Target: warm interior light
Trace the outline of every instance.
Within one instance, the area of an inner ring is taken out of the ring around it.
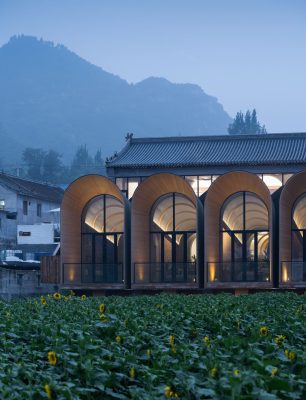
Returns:
[[[91,222],[89,218],[86,217],[85,221],[86,225],[87,225],[94,230],[99,233],[103,233],[103,229],[98,227],[97,224]]]
[[[141,268],[138,268],[137,275],[138,275],[138,279],[141,281],[144,281],[144,267],[145,266],[141,265]]]
[[[208,180],[201,180],[200,178],[199,183],[199,189],[200,193],[203,192],[207,191],[211,184],[211,180],[210,179]]]
[[[75,279],[75,271],[74,269],[70,269],[69,272],[69,281],[74,281]]]
[[[209,281],[212,282],[216,280],[217,280],[216,277],[216,264],[214,263],[210,263],[209,266]]]
[[[278,188],[282,186],[282,181],[277,177],[273,175],[263,175],[263,180],[265,184],[266,184],[270,191],[274,191],[278,189]]]

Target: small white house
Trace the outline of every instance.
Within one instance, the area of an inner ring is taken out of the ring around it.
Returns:
[[[58,212],[63,195],[63,189],[57,186],[41,182],[37,182],[0,172],[0,247],[5,248],[9,245],[16,245],[20,237],[26,240],[26,237],[19,236],[20,231],[28,232],[28,229],[16,229],[20,225],[30,225],[59,224],[59,212]],[[29,237],[33,238],[37,229],[43,229],[39,232],[46,234],[47,230],[52,228],[35,228]]]

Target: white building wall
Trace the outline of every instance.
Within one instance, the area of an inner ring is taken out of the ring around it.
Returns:
[[[35,225],[17,225],[17,244],[21,245],[26,244],[54,244],[54,228],[53,224],[39,224]]]

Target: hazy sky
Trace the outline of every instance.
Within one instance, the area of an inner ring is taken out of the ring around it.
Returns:
[[[199,84],[206,93],[216,96],[230,115],[234,116],[237,111],[255,107],[261,121],[265,123],[269,132],[306,131],[306,0],[117,0],[0,0],[0,46],[7,42],[11,35],[28,34],[63,44],[84,58],[108,71],[116,74],[130,82],[137,82],[149,76],[162,76],[174,82],[189,82]]]

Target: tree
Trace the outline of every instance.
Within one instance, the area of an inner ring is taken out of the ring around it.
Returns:
[[[101,149],[98,149],[94,157],[93,173],[100,174],[104,174],[105,172],[105,163],[102,157],[102,153]]]
[[[93,162],[92,158],[89,154],[86,144],[84,145],[80,145],[77,149],[74,157],[72,161],[70,171],[71,179],[73,180],[79,177],[80,176],[85,175],[91,172],[90,170],[92,170]]]
[[[46,152],[39,148],[38,149],[32,148],[26,148],[23,152],[22,157],[23,161],[26,165],[27,169],[27,176],[32,179],[38,180],[42,180],[43,178],[43,165]]]
[[[244,132],[245,134],[250,133],[254,133],[252,132],[251,131],[251,115],[250,110],[247,110],[246,115],[245,113],[244,126]]]
[[[232,124],[229,125],[228,129],[228,133],[232,135],[247,134],[266,134],[267,132],[264,124],[261,126],[257,119],[256,109],[253,109],[252,113],[248,109],[244,117],[243,112],[237,112],[236,116]]]
[[[63,178],[62,176],[63,174],[63,165],[61,160],[62,156],[62,155],[57,152],[53,150],[49,150],[45,155],[43,162],[43,179],[50,182],[55,183],[61,183]]]
[[[244,134],[244,117],[242,112],[240,111],[241,112],[237,112],[236,116],[232,124],[229,125],[228,129],[228,133],[231,134]]]

